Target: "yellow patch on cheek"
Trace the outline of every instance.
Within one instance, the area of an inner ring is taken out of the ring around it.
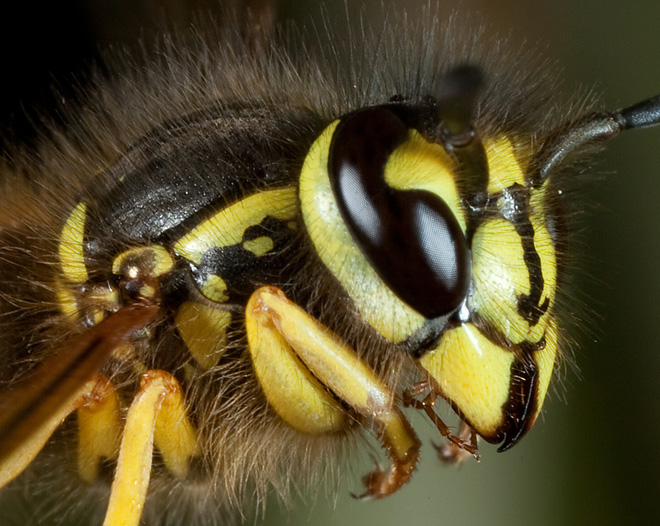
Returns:
[[[482,436],[494,436],[503,421],[503,406],[509,398],[510,373],[514,358],[513,353],[496,345],[482,335],[476,327],[468,323],[448,331],[442,338],[439,346],[420,358],[420,365],[428,372],[438,385],[442,394],[455,405],[472,427]]]

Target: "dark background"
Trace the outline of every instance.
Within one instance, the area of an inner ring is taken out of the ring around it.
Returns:
[[[482,463],[468,462],[459,469],[439,465],[428,443],[433,434],[419,415],[414,426],[426,433],[420,469],[409,486],[383,502],[355,502],[348,493],[360,490],[359,477],[370,468],[368,457],[360,464],[346,467],[336,498],[320,491],[316,501],[297,499],[289,512],[281,509],[274,500],[268,508],[264,524],[368,525],[437,524],[549,525],[562,524],[650,524],[659,522],[660,470],[660,280],[658,273],[660,253],[660,129],[656,130],[628,132],[612,143],[601,157],[596,172],[606,175],[585,187],[583,196],[590,218],[580,226],[580,274],[574,285],[588,319],[577,319],[579,348],[572,349],[577,367],[569,367],[544,409],[544,417],[524,440],[508,453],[497,454],[492,447],[484,446]],[[120,44],[134,45],[140,36],[148,35],[164,17],[188,24],[191,4],[215,10],[215,2],[81,1],[32,3],[0,8],[1,134],[30,142],[33,136],[32,120],[41,113],[49,113],[55,98],[51,86],[58,83],[62,94],[71,96],[71,73],[84,83],[84,72],[102,49]],[[660,4],[655,0],[624,2],[614,0],[492,1],[441,2],[446,9],[480,13],[493,30],[531,44],[564,67],[566,93],[587,87],[602,91],[606,109],[618,108],[660,92]],[[282,19],[320,20],[316,1],[281,2]],[[344,1],[327,1],[330,17],[343,17]],[[376,21],[382,12],[381,1],[365,2]],[[417,1],[406,2],[415,17]],[[349,11],[358,11],[359,2],[351,2]]]

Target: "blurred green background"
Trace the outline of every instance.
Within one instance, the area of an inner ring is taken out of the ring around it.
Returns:
[[[575,324],[587,327],[574,335],[581,345],[573,350],[577,368],[569,368],[545,407],[543,419],[519,445],[503,455],[484,444],[481,464],[469,461],[458,469],[439,464],[428,441],[435,435],[419,414],[413,422],[425,441],[420,469],[408,486],[392,497],[380,502],[356,502],[349,493],[360,490],[359,478],[370,466],[368,457],[359,465],[345,466],[337,495],[295,500],[290,510],[271,502],[261,525],[317,525],[488,524],[497,525],[660,524],[660,275],[660,129],[628,132],[610,144],[594,170],[606,176],[584,187],[584,201],[591,203],[588,218],[579,225],[580,274],[573,284],[585,306]],[[531,44],[564,67],[565,93],[587,87],[602,92],[606,109],[618,108],[660,92],[660,4],[656,0],[618,1],[614,0],[492,1],[465,0],[458,2],[438,2],[448,11],[478,12],[491,30]],[[66,73],[80,71],[97,55],[96,49],[122,42],[132,44],[162,8],[171,16],[186,16],[185,2],[128,2],[92,0],[45,6],[27,4],[18,12],[0,12],[4,24],[12,30],[2,33],[3,95],[0,113],[4,135],[10,127],[20,137],[30,139],[32,131],[28,115],[52,102],[48,84]],[[281,18],[297,20],[319,20],[321,10],[315,1],[280,2]],[[363,2],[326,1],[329,16],[342,18],[344,11],[358,12]],[[364,2],[376,21],[383,11],[381,1]],[[404,3],[416,15],[420,2],[409,0]],[[202,8],[213,7],[214,2],[198,1]],[[35,43],[42,53],[33,53],[28,46]]]

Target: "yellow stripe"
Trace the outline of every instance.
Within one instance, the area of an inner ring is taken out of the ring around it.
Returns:
[[[70,282],[77,283],[84,283],[88,278],[86,266],[84,261],[83,242],[86,217],[86,204],[81,201],[74,209],[67,220],[61,232],[59,248],[59,257],[63,273]]]
[[[274,190],[260,192],[244,199],[224,209],[200,224],[178,242],[174,248],[177,254],[194,263],[200,264],[203,256],[206,252],[215,247],[223,247],[235,245],[241,243],[245,230],[252,226],[260,224],[267,216],[283,221],[289,221],[294,219],[297,213],[296,190],[293,186]]]
[[[78,308],[75,295],[71,289],[63,284],[61,280],[57,279],[55,283],[55,290],[58,304],[60,310],[70,321],[75,322],[78,317]]]
[[[492,194],[496,193],[517,183],[524,187],[525,183],[524,174],[515,154],[511,142],[505,136],[493,142],[487,141],[485,147],[488,161],[489,171],[488,192]]]

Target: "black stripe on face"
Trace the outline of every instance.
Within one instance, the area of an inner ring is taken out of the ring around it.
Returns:
[[[534,228],[531,221],[530,190],[517,183],[502,191],[513,202],[513,206],[507,206],[506,210],[502,215],[514,225],[516,231],[520,237],[524,255],[524,260],[529,276],[530,290],[529,294],[520,294],[517,299],[518,304],[517,311],[532,327],[536,325],[549,308],[549,301],[547,297],[542,304],[541,300],[544,290],[545,282],[542,270],[541,260],[534,243]]]

